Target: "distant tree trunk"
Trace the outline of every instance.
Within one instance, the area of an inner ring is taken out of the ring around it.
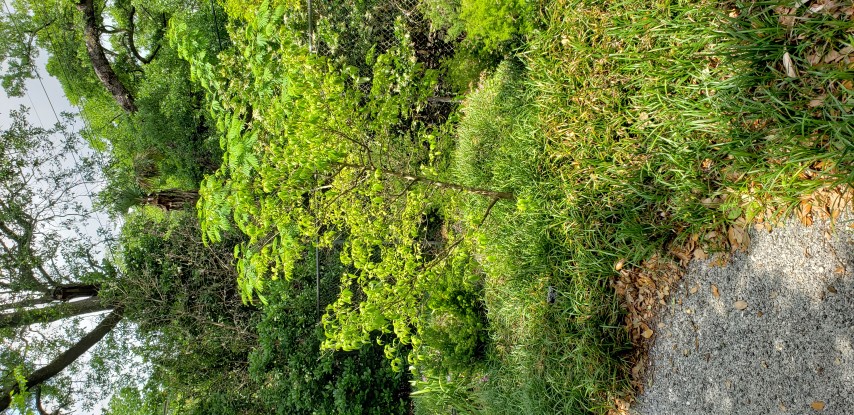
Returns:
[[[168,211],[184,209],[183,208],[188,205],[194,205],[199,198],[198,191],[192,190],[169,189],[164,191],[154,192],[145,198],[144,203],[151,206],[156,206]]]
[[[134,98],[130,92],[121,82],[111,66],[100,43],[100,32],[93,3],[93,0],[82,0],[76,5],[78,10],[82,12],[84,25],[84,38],[87,51],[95,72],[100,81],[107,89],[122,108],[127,112],[136,112],[137,108],[134,101]]]
[[[100,286],[95,284],[67,284],[58,286],[52,291],[52,298],[59,301],[68,301],[75,298],[93,297],[97,296],[100,288]]]
[[[122,309],[119,308],[113,311],[90,332],[80,339],[79,341],[46,365],[32,372],[26,379],[26,388],[33,389],[55,376],[75,361],[110,332],[121,320],[123,316]],[[4,386],[2,396],[0,396],[0,411],[6,410],[9,406],[11,402],[11,394],[20,392],[18,383],[11,383]],[[5,378],[11,377],[6,374]]]
[[[109,310],[112,306],[102,304],[101,300],[97,296],[83,300],[74,302],[60,303],[46,307],[21,310],[10,313],[0,314],[0,328],[16,328],[39,323],[44,324],[75,316],[87,314],[95,312]]]

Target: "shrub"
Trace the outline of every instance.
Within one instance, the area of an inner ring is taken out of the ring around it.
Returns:
[[[321,352],[320,347],[323,331],[317,312],[315,285],[314,261],[310,259],[299,263],[291,281],[277,280],[269,284],[268,301],[263,318],[258,327],[259,345],[250,356],[250,373],[257,382],[260,401],[266,413],[289,414],[407,414],[409,405],[407,373],[391,371],[380,344],[386,338],[379,336],[373,336],[374,342],[352,352],[328,351]],[[320,281],[322,287],[336,287],[341,266],[335,255],[327,255]]]

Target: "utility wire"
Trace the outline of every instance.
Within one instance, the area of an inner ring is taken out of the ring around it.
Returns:
[[[34,72],[52,112],[56,120],[57,124],[61,124],[61,120],[49,95],[43,81],[38,68],[34,68]],[[17,20],[13,18],[10,8],[6,0],[2,0],[5,12],[12,22],[15,29],[23,39],[24,32],[20,27]],[[77,173],[89,200],[90,206],[94,207],[95,205],[92,193],[88,186],[86,178],[78,170]],[[101,229],[106,229],[98,214],[92,214]],[[80,161],[74,151],[70,153],[76,165],[80,166]],[[69,79],[65,71],[64,64],[60,61],[60,67],[66,80]],[[87,122],[84,116],[80,118],[84,121],[84,126],[88,128]],[[48,37],[50,44],[55,47],[52,37]],[[35,107],[28,91],[27,95],[30,100],[31,104]],[[41,120],[36,110],[36,116],[41,124]],[[77,134],[72,124],[72,134]]]

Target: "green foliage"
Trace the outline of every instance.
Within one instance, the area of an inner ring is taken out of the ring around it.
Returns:
[[[610,5],[587,1],[526,2],[424,1],[420,10],[451,38],[466,33],[466,46],[442,57],[442,72],[432,69],[413,20],[386,1],[318,2],[315,49],[308,50],[306,10],[297,2],[227,2],[229,49],[211,49],[212,37],[196,24],[176,20],[170,27],[171,46],[189,65],[174,91],[159,84],[138,88],[152,110],[177,114],[165,127],[188,134],[193,126],[215,125],[223,161],[201,184],[200,228],[210,247],[222,241],[237,258],[238,298],[267,307],[251,362],[251,381],[235,369],[222,376],[211,374],[218,358],[246,362],[246,342],[225,355],[214,353],[216,342],[201,341],[192,363],[169,362],[182,369],[169,385],[189,379],[206,393],[193,407],[195,411],[325,412],[405,412],[401,368],[409,366],[419,411],[486,413],[602,413],[626,391],[628,370],[621,359],[628,346],[617,301],[609,284],[617,258],[637,265],[671,241],[728,224],[740,212],[781,199],[785,203],[832,181],[850,178],[850,75],[836,63],[815,61],[815,52],[843,49],[849,24],[829,14],[811,15],[803,7],[788,28],[772,2],[726,17],[716,3],[682,4],[633,2]],[[319,327],[305,267],[312,247],[337,253],[323,278],[341,289],[337,299],[327,304]],[[446,86],[463,93],[480,78],[480,85],[465,98],[457,129],[431,108],[430,98]],[[171,263],[138,262],[173,279],[191,279]],[[491,57],[516,48],[523,52],[486,75]],[[483,196],[497,190],[514,194],[514,203]],[[800,71],[793,77],[781,62],[786,54]],[[252,386],[229,392],[218,385],[228,382]],[[717,196],[725,200],[724,209],[701,202]],[[180,295],[168,300],[179,309],[190,303]],[[544,301],[550,286],[558,296],[554,305]],[[203,104],[210,117],[203,125],[198,110]],[[192,364],[210,369],[193,378]],[[391,362],[395,373],[382,363],[380,349]],[[180,85],[189,74],[197,86]],[[201,90],[205,99],[184,100]],[[166,55],[160,77],[168,78]],[[246,239],[228,241],[236,231]],[[168,251],[157,243],[145,249]]]
[[[13,368],[12,372],[19,391],[12,393],[12,400],[10,407],[15,411],[23,415],[32,415],[35,413],[28,404],[28,401],[31,395],[26,386],[26,377],[24,374],[24,368],[20,365]]]
[[[470,257],[459,255],[454,259],[455,264],[437,275],[436,280],[430,288],[426,308],[430,312],[425,312],[418,321],[418,331],[421,337],[418,343],[421,347],[411,361],[415,364],[416,376],[421,375],[432,377],[463,374],[467,375],[476,371],[478,363],[484,359],[488,342],[485,311],[482,300],[481,277],[477,273],[475,261]]]
[[[353,269],[342,274],[342,295],[332,306],[325,324],[327,336],[325,347],[353,350],[370,343],[374,332],[394,332],[398,339],[385,345],[390,356],[396,354],[398,343],[409,344],[423,291],[437,274],[425,271],[419,226],[428,206],[430,188],[402,177],[410,174],[431,173],[429,149],[420,145],[431,142],[430,127],[417,119],[437,78],[415,60],[415,51],[402,23],[394,27],[399,44],[374,58],[370,92],[349,86],[363,82],[353,67],[340,67],[310,53],[297,40],[299,35],[279,23],[286,8],[264,9],[231,36],[242,55],[221,56],[220,74],[206,72],[216,79],[201,82],[211,88],[212,112],[222,114],[218,120],[225,152],[223,168],[203,182],[200,216],[207,238],[214,241],[233,224],[250,239],[237,249],[239,277],[243,298],[248,301],[264,287],[265,281],[283,276],[290,278],[305,246],[319,238],[320,246],[328,246],[340,237],[346,237],[341,260]],[[356,286],[362,299],[354,299],[351,286]],[[219,108],[235,108],[233,113],[221,112]]]
[[[324,336],[322,325],[318,324],[319,317],[314,289],[314,262],[312,257],[298,264],[293,277],[289,281],[278,280],[269,284],[264,317],[258,326],[259,344],[250,357],[250,373],[259,385],[258,398],[266,408],[265,413],[289,414],[408,414],[408,386],[405,373],[392,371],[386,361],[382,347],[375,342],[354,352],[320,351],[320,344]],[[336,287],[342,267],[335,254],[324,255],[320,283],[322,287]]]
[[[279,276],[292,283],[307,246],[316,245],[324,249],[340,245],[340,294],[323,316],[323,349],[343,350],[351,354],[375,353],[379,344],[395,370],[400,372],[408,361],[412,371],[427,378],[466,370],[482,358],[486,348],[485,319],[479,296],[478,275],[470,270],[471,258],[463,249],[468,243],[465,234],[452,233],[455,242],[446,250],[434,239],[435,249],[424,243],[430,233],[425,219],[455,193],[443,190],[459,185],[442,181],[446,132],[427,121],[427,100],[434,91],[438,74],[420,63],[406,25],[399,19],[394,26],[396,43],[382,53],[372,49],[365,58],[371,67],[368,78],[357,68],[309,53],[294,30],[280,21],[292,10],[262,4],[254,15],[231,29],[236,52],[220,54],[216,67],[203,60],[196,63],[187,49],[194,73],[207,90],[211,113],[216,117],[224,155],[221,169],[202,183],[199,217],[208,242],[216,242],[231,229],[237,229],[249,239],[234,250],[238,258],[238,281],[244,301],[258,299],[269,308],[281,300],[271,297],[269,286],[281,284]],[[348,371],[342,375],[342,386],[366,375]],[[328,375],[328,369],[319,369],[305,381]],[[489,194],[490,182],[479,183],[480,194]],[[295,392],[294,402],[308,399],[304,392]],[[380,401],[390,402],[387,392]]]
[[[444,80],[454,92],[463,95],[474,89],[483,74],[493,67],[492,62],[466,48],[460,48],[455,51],[454,56],[443,61],[442,68],[444,75]]]
[[[497,3],[483,0],[461,0],[460,17],[465,23],[466,33],[482,42],[486,49],[495,49],[501,43],[511,39],[515,35],[519,34],[523,35],[531,30],[531,14],[533,4],[526,0],[503,0]]]
[[[627,347],[616,300],[609,285],[614,263],[619,257],[637,265],[674,239],[721,228],[749,209],[788,205],[816,188],[844,181],[851,171],[837,162],[848,159],[850,89],[840,87],[849,79],[834,64],[814,63],[817,51],[842,48],[839,35],[824,37],[843,26],[830,15],[778,8],[776,3],[752,4],[729,17],[714,4],[689,5],[632,3],[613,6],[583,1],[555,1],[546,7],[546,30],[531,39],[523,59],[524,73],[505,64],[465,101],[454,161],[457,180],[473,186],[483,182],[508,183],[517,195],[515,210],[498,204],[490,215],[493,226],[481,226],[472,249],[485,275],[484,295],[492,342],[483,383],[457,378],[452,386],[435,381],[422,387],[443,393],[427,393],[416,401],[426,412],[451,407],[470,412],[501,413],[601,413],[609,410],[611,398],[627,389],[621,353]],[[485,202],[471,197],[461,201],[463,218],[475,225]],[[800,73],[787,75],[782,56],[788,51]],[[550,285],[558,295],[552,306],[543,301]],[[716,197],[727,200],[721,207],[701,202]],[[784,22],[793,11],[797,16],[788,27]]]
[[[206,247],[201,243],[198,225],[194,213],[182,211],[164,212],[155,208],[142,208],[126,216],[119,242],[118,260],[121,272],[125,277],[110,284],[101,295],[104,299],[120,302],[125,305],[125,314],[136,321],[142,331],[159,330],[168,324],[193,335],[205,333],[204,341],[220,347],[218,337],[229,338],[228,345],[240,349],[232,336],[239,337],[250,318],[249,310],[243,308],[233,283],[235,271],[228,258],[232,247],[240,240],[233,235],[219,245]]]
[[[234,283],[236,272],[230,259],[232,248],[240,239],[228,234],[220,245],[204,246],[194,211],[164,211],[151,207],[137,209],[126,216],[120,237],[117,258],[122,278],[105,285],[100,295],[108,301],[122,302],[127,318],[135,322],[140,342],[134,348],[154,370],[143,392],[142,406],[169,407],[171,413],[208,414],[216,413],[225,414],[238,413],[255,407],[251,394],[256,385],[251,384],[246,369],[250,350],[256,343],[254,329],[258,311],[243,305]],[[114,407],[141,404],[132,396],[124,396],[122,401],[114,402]]]
[[[505,49],[514,37],[527,35],[533,31],[535,20],[536,3],[529,0],[422,0],[421,9],[424,14],[431,22],[435,30],[447,30],[449,36],[456,37],[465,32],[468,41],[487,51]]]
[[[800,196],[826,181],[844,183],[854,181],[854,172],[847,168],[852,162],[854,93],[850,68],[834,54],[845,49],[853,40],[854,23],[839,13],[838,6],[813,13],[809,8],[802,10],[778,1],[759,1],[752,7],[739,3],[738,13],[726,19],[724,29],[725,40],[715,49],[732,68],[734,75],[715,86],[720,90],[721,110],[730,117],[728,131],[732,138],[722,150],[734,156],[730,170],[741,172],[761,170],[761,188],[752,189],[751,199],[759,205],[772,198],[783,198],[789,205],[796,205]],[[748,187],[747,180],[731,180],[725,185],[745,191]],[[818,176],[822,180],[797,180],[804,174]]]
[[[107,408],[103,411],[102,415],[142,415],[154,413],[162,409],[158,404],[154,402],[136,388],[126,387],[113,394]]]

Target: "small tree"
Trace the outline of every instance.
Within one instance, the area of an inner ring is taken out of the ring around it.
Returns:
[[[222,233],[236,227],[249,238],[237,248],[239,284],[246,302],[262,294],[265,280],[289,276],[307,246],[325,248],[342,240],[342,261],[349,267],[341,277],[341,294],[324,321],[328,337],[324,347],[353,350],[371,341],[371,332],[395,332],[399,343],[410,344],[425,293],[443,267],[459,265],[450,251],[464,242],[460,236],[439,253],[425,249],[427,216],[439,209],[438,202],[459,193],[472,193],[491,199],[492,204],[514,198],[508,189],[473,188],[450,182],[440,171],[445,148],[441,131],[425,119],[424,112],[434,91],[438,74],[418,62],[416,51],[402,20],[395,25],[396,46],[381,54],[372,51],[365,59],[374,67],[370,78],[364,78],[359,71],[308,52],[300,33],[280,23],[300,18],[282,18],[285,13],[299,13],[284,6],[275,9],[262,7],[231,33],[236,52],[219,55],[221,66],[214,67],[188,45],[180,49],[207,90],[211,109],[220,129],[225,153],[221,169],[202,182],[199,214],[206,239],[216,242]],[[394,356],[394,344],[389,344],[388,354]]]

